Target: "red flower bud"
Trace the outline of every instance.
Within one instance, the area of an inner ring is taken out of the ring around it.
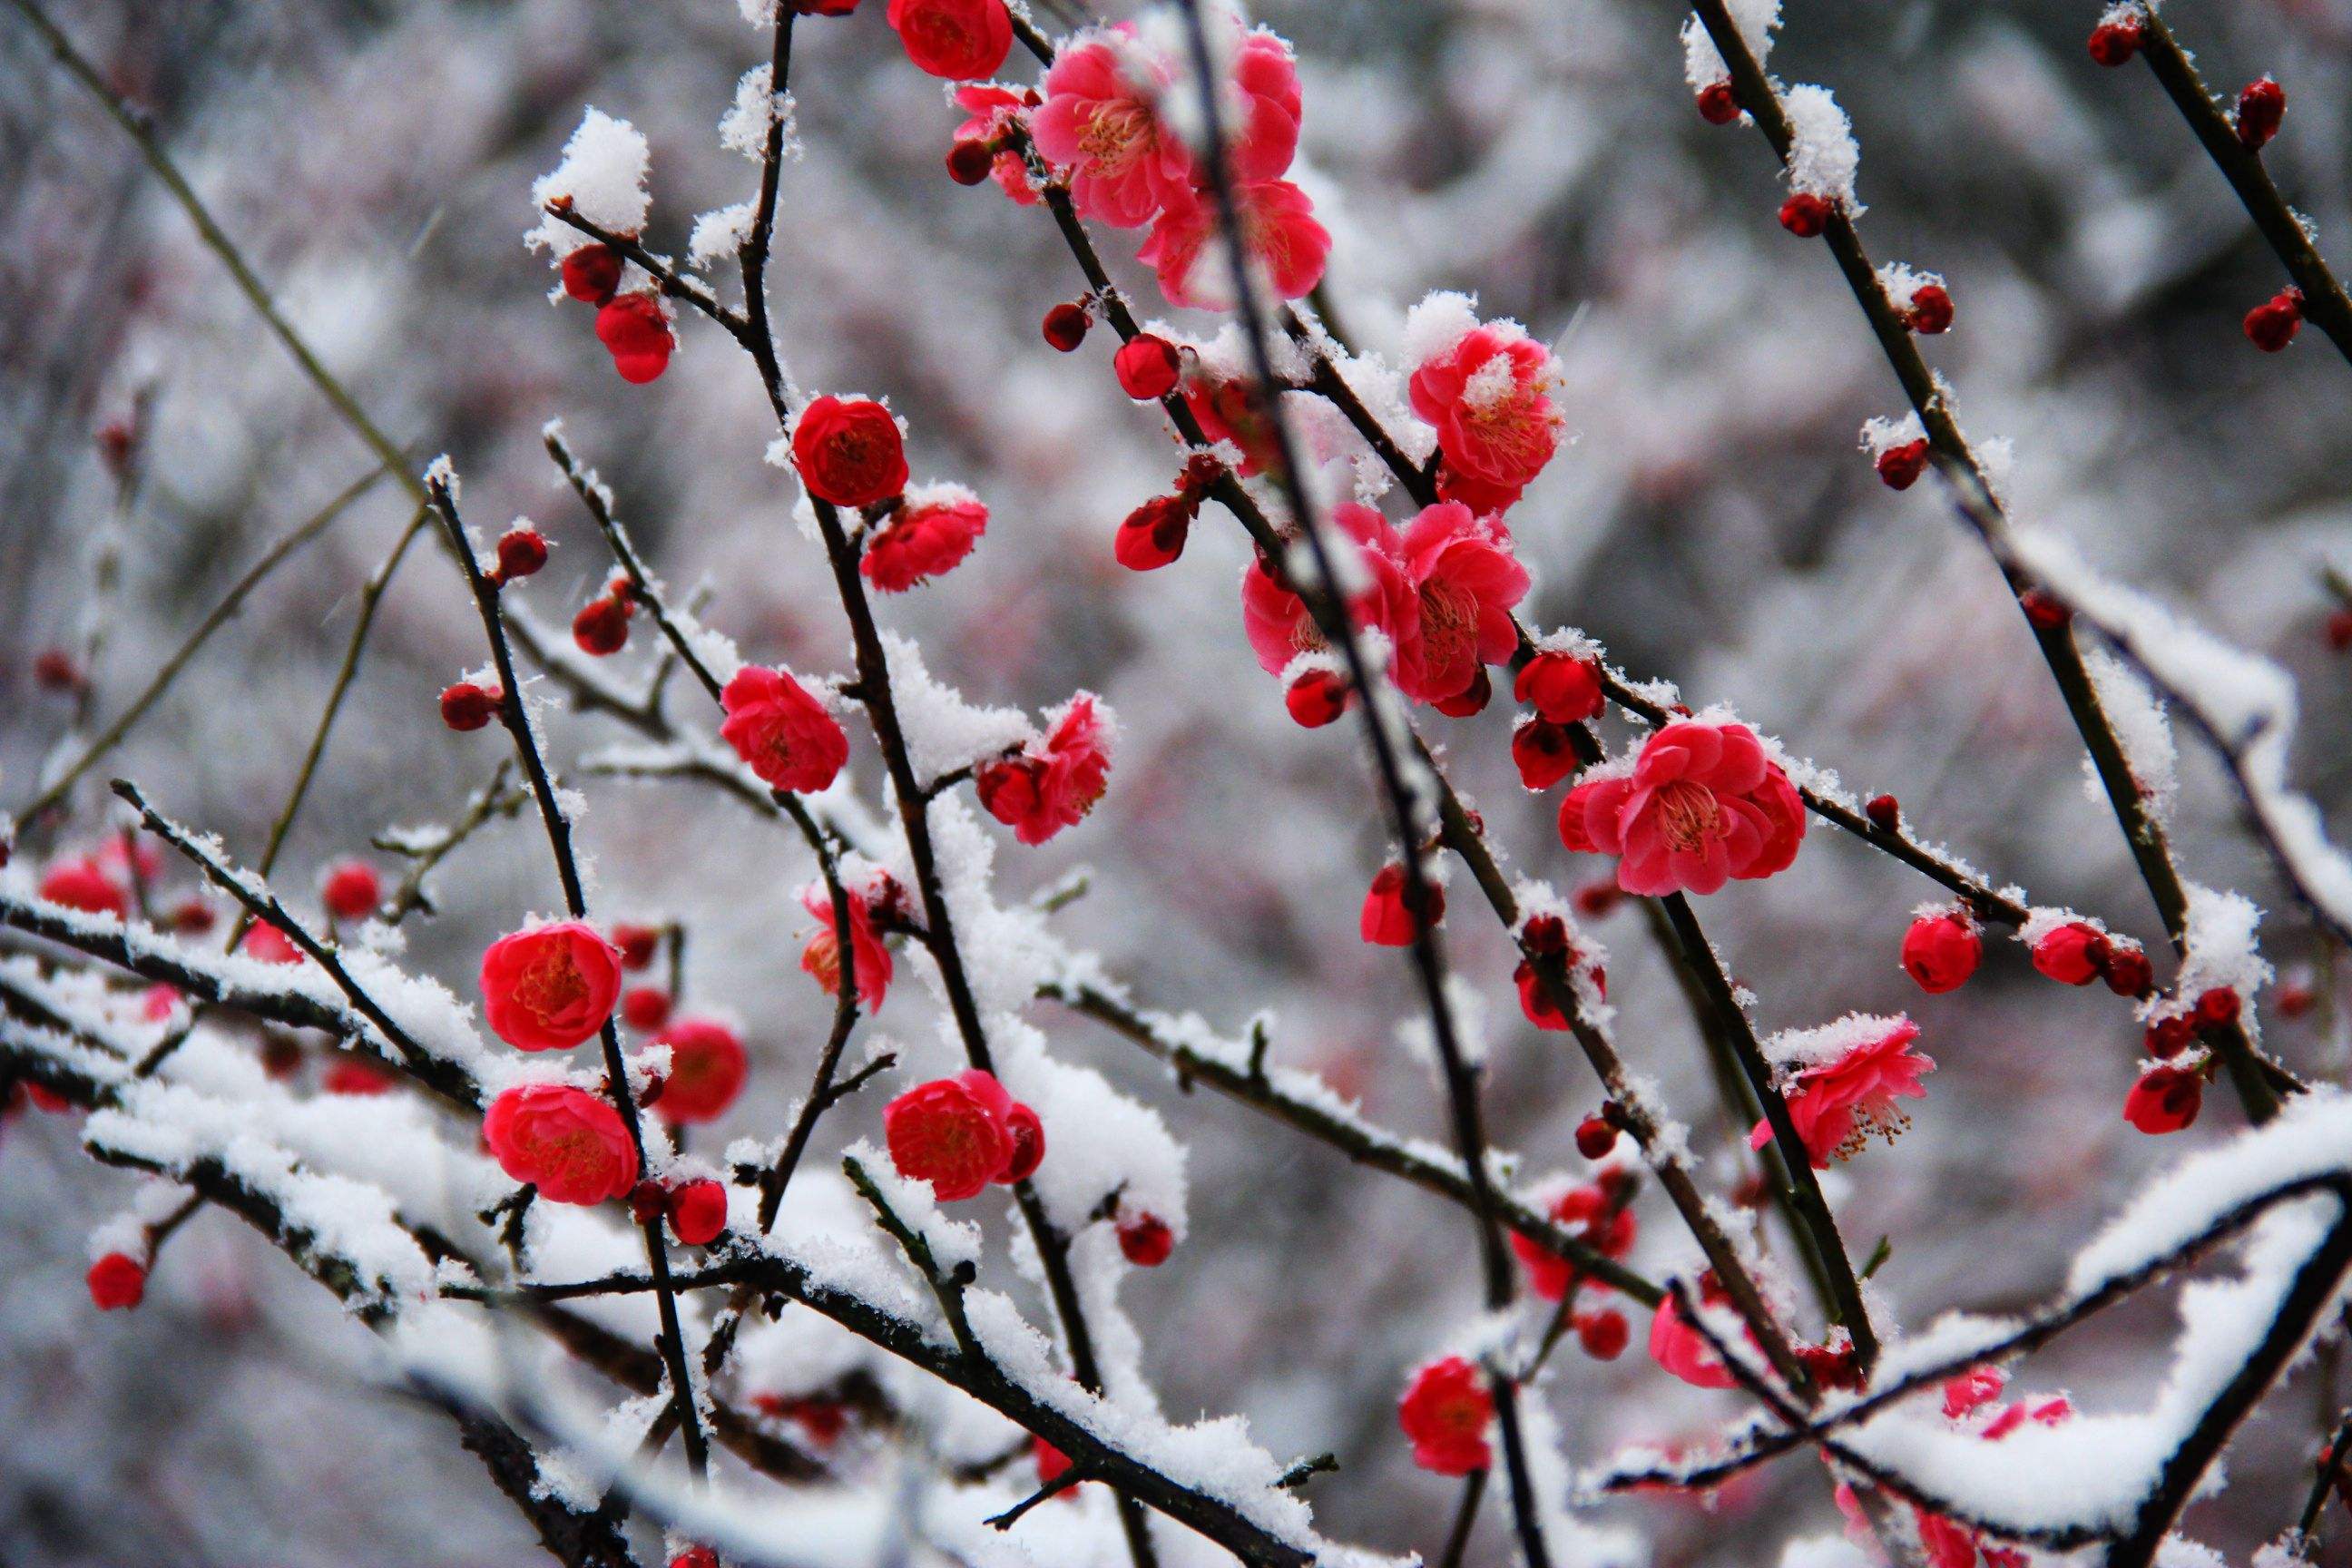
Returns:
[[[651,1032],[660,1029],[668,1019],[672,1004],[670,994],[659,986],[642,985],[630,988],[625,993],[621,1005],[622,1016],[630,1027],[640,1032]]]
[[[1114,539],[1114,554],[1121,565],[1134,571],[1151,571],[1173,563],[1181,555],[1196,509],[1192,501],[1181,496],[1161,496],[1149,500],[1124,519]]]
[[[992,173],[996,153],[987,142],[975,139],[966,138],[955,141],[946,156],[946,166],[951,179],[960,185],[975,186],[986,181]]]
[[[2137,1130],[2152,1136],[2180,1131],[2194,1122],[2201,1107],[2202,1078],[2195,1069],[2160,1064],[2144,1073],[2128,1094],[2123,1116]]]
[[[1711,83],[1696,94],[1696,103],[1698,113],[1707,124],[1718,126],[1727,125],[1736,121],[1742,112],[1731,82],[1727,79]]]
[[[1899,831],[1900,811],[1898,799],[1891,794],[1881,794],[1871,798],[1865,805],[1864,814],[1872,825],[1884,832],[1892,834]]]
[[[1914,290],[1906,318],[1906,323],[1913,331],[1926,335],[1939,334],[1948,330],[1954,320],[1954,306],[1948,292],[1943,285],[1930,283],[1922,285]]]
[[[1065,302],[1054,306],[1044,317],[1043,333],[1048,344],[1062,353],[1072,353],[1082,343],[1091,324],[1091,318],[1084,306],[1076,303]]]
[[[2099,976],[2113,949],[2105,935],[2087,922],[2073,921],[2044,933],[2032,946],[2032,961],[2035,969],[2049,978],[2072,985],[2086,985]]]
[[[95,1261],[86,1274],[86,1284],[94,1305],[102,1311],[136,1308],[142,1300],[148,1268],[139,1260],[121,1252],[110,1252]]]
[[[33,675],[37,686],[45,690],[66,693],[78,692],[85,682],[79,663],[72,654],[62,647],[43,648],[36,657],[33,663]]]
[[[2228,987],[2216,987],[2204,991],[2197,999],[2193,1008],[2196,1026],[2200,1031],[2225,1029],[2236,1024],[2242,1013],[2242,1002],[2237,991]]]
[[[659,1219],[667,1211],[669,1199],[666,1189],[657,1182],[649,1179],[638,1181],[628,1194],[627,1200],[633,1218],[641,1225]]]
[[[1824,231],[1832,209],[1830,200],[1814,193],[1800,192],[1789,196],[1779,210],[1779,221],[1789,233],[1801,238],[1816,237]]]
[[[1574,1322],[1580,1344],[1587,1354],[1597,1360],[1612,1362],[1625,1350],[1630,1341],[1629,1326],[1623,1313],[1614,1309],[1606,1309],[1596,1312],[1577,1314]]]
[[[686,1183],[667,1197],[667,1211],[671,1228],[680,1241],[690,1246],[708,1246],[725,1230],[728,1215],[728,1198],[725,1187],[717,1180],[698,1179]]]
[[[1344,679],[1331,670],[1309,670],[1291,684],[1285,693],[1286,707],[1296,722],[1307,729],[1321,728],[1335,721],[1345,712],[1351,693]]]
[[[1543,792],[1575,772],[1580,763],[1568,728],[1539,717],[1525,720],[1514,731],[1510,747],[1524,786],[1531,792]]]
[[[2088,52],[2098,65],[2112,68],[2125,65],[2139,51],[2146,32],[2143,24],[2137,16],[2101,24],[2093,30],[2087,41]]]
[[[576,646],[592,656],[605,657],[618,652],[627,643],[629,613],[626,602],[607,595],[591,601],[577,613],[572,627]]]
[[[461,682],[445,688],[439,699],[442,718],[446,727],[461,732],[478,730],[487,725],[497,713],[503,701],[502,689],[496,686],[485,687],[469,682]]]
[[[1607,1156],[1615,1148],[1619,1131],[1603,1115],[1596,1114],[1583,1119],[1575,1131],[1575,1143],[1579,1152],[1586,1159],[1597,1161]]]
[[[1974,973],[1981,958],[1982,940],[1973,922],[1958,912],[1926,916],[1915,921],[1905,935],[1901,960],[1904,970],[1925,991],[1934,995],[1958,989]]]
[[[1139,402],[1157,401],[1173,390],[1181,375],[1181,361],[1178,349],[1162,337],[1143,332],[1122,345],[1114,354],[1114,370],[1121,388],[1130,398]]]
[[[2277,134],[2287,105],[2283,87],[2267,76],[2244,87],[2238,99],[2233,126],[2239,142],[2250,152],[2258,152]]]
[[[663,374],[676,345],[667,318],[656,300],[650,294],[635,293],[612,299],[599,310],[595,331],[613,356],[615,370],[623,380],[635,385],[650,382]]]
[[[650,965],[656,954],[661,933],[656,928],[635,924],[618,923],[610,928],[610,939],[621,953],[624,968],[633,971],[643,970]]]
[[[1123,1254],[1130,1263],[1141,1268],[1158,1268],[1171,1255],[1174,1243],[1173,1233],[1164,1221],[1147,1212],[1120,1218],[1117,1229],[1117,1237]]]
[[[2303,321],[2303,296],[2299,289],[2288,288],[2246,314],[2242,324],[2245,337],[2264,353],[2280,353],[2294,340]]]
[[[2020,604],[2030,624],[2040,631],[2053,631],[2063,628],[2072,622],[2071,608],[2053,595],[2041,589],[2029,589],[2020,596]]]
[[[1924,437],[1886,448],[1876,457],[1874,466],[1877,475],[1888,488],[1899,491],[1906,489],[1917,481],[1927,467],[1930,444]]]
[[[614,297],[625,263],[619,252],[601,243],[592,243],[574,249],[562,258],[560,268],[562,286],[572,299],[601,307]]]
[[[361,921],[373,913],[383,899],[381,880],[374,869],[364,862],[355,859],[341,862],[330,870],[322,886],[322,900],[329,911],[340,921]]]
[[[2176,1056],[2188,1047],[2194,1038],[2195,1029],[2192,1018],[2185,1014],[2154,1019],[2147,1025],[2144,1034],[2144,1047],[2149,1055],[2162,1058],[2168,1058]]]
[[[1598,659],[1578,658],[1559,652],[1541,652],[1533,657],[1520,669],[1513,684],[1516,701],[1532,705],[1542,718],[1559,725],[1587,721],[1600,718],[1605,706],[1601,670]]]
[[[2103,975],[2109,989],[2120,997],[2137,998],[2147,995],[2153,987],[2153,967],[2145,952],[2139,948],[2116,946],[2112,949]]]
[[[793,462],[813,497],[833,505],[865,509],[902,492],[908,479],[902,434],[887,410],[871,400],[845,400],[826,395],[811,402],[793,427]]]
[[[502,583],[530,576],[545,566],[549,556],[549,546],[545,538],[534,527],[518,526],[502,534],[497,543],[497,564],[491,575],[493,581]]]
[[[1411,905],[1410,886],[1402,866],[1392,861],[1382,868],[1372,881],[1364,902],[1360,921],[1360,934],[1364,942],[1380,945],[1407,946],[1414,940],[1416,922]],[[1433,926],[1443,921],[1444,910],[1444,889],[1424,879],[1421,885],[1426,894],[1426,924]]]

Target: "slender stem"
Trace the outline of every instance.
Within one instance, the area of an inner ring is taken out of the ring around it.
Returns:
[[[2317,1545],[2316,1535],[2329,1491],[2343,1483],[2347,1442],[2352,1442],[2352,1411],[2348,1411],[2339,1419],[2315,1463],[2315,1475],[2297,1521],[2295,1534],[2303,1557],[2311,1558]]]
[[[1465,1479],[1453,1522],[1449,1530],[1445,1547],[1438,1560],[1438,1568],[1460,1568],[1485,1496],[1489,1471],[1482,1468],[1472,1472]]]
[[[499,588],[485,575],[466,532],[448,484],[437,470],[425,481],[432,505],[440,517],[478,610],[501,684],[501,714],[539,807],[571,917],[585,920],[589,910],[573,848],[571,822],[550,777],[520,689],[500,608]],[[699,1477],[707,1468],[708,1455],[673,1289],[662,1218],[656,1215],[640,1224],[650,1270],[656,1285],[660,1351],[672,1376],[671,1392],[680,1412],[681,1436],[690,1470]],[[610,1097],[625,1123],[643,1169],[646,1142],[614,1021],[609,1016],[601,1026],[600,1037]]]
[[[1834,205],[1822,236],[1923,426],[1957,510],[1990,549],[2011,593],[2021,600],[2031,584],[2008,559],[2006,513],[1912,336],[1908,324],[1885,291],[1847,206]],[[2162,828],[2133,775],[2126,753],[2068,625],[2032,625],[2033,636],[2094,763],[2140,873],[2179,956],[2186,956],[2188,895]],[[1726,0],[1694,0],[1695,12],[1727,66],[1740,106],[1751,116],[1784,165],[1791,156],[1795,133],[1780,95],[1729,14]],[[2241,1021],[2216,1034],[2219,1051],[2251,1121],[2259,1124],[2275,1115],[2281,1103],[2274,1082]]]
[[[98,761],[113,750],[148,712],[211,637],[239,613],[246,600],[288,560],[327,530],[383,475],[379,466],[346,487],[317,511],[274,541],[236,581],[160,667],[139,694],[21,813],[26,821],[40,817],[58,804]]]
[[[42,37],[61,64],[100,104],[138,147],[145,162],[195,226],[204,242],[226,266],[240,291],[314,385],[374,455],[383,468],[398,475],[415,500],[423,500],[422,487],[407,473],[407,459],[371,420],[353,396],[325,369],[312,351],[278,311],[267,288],[164,152],[147,113],[113,88],[32,0],[7,0]]]
[[[2320,254],[2311,234],[2274,184],[2262,155],[2239,142],[2231,121],[2211,96],[2200,74],[2156,6],[2148,4],[2137,12],[2143,31],[2140,53],[2207,153],[2232,187],[2256,227],[2305,296],[2304,313],[2326,332],[2347,359],[2352,361],[2352,301]]]
[[[374,624],[377,609],[414,542],[425,531],[430,520],[428,510],[420,504],[391,551],[362,587],[356,618],[337,673],[287,800],[273,826],[258,867],[264,876],[270,874],[303,804],[356,673]]]
[[[1773,1137],[1789,1204],[1824,1268],[1832,1300],[1827,1303],[1851,1335],[1859,1367],[1865,1374],[1875,1362],[1880,1349],[1852,1261],[1813,1170],[1811,1159],[1746,1011],[1740,1005],[1685,896],[1678,892],[1659,900],[1681,950],[1681,957],[1713,1011],[1763,1112]]]

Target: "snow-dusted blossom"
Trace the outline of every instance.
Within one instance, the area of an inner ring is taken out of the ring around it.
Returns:
[[[1650,736],[1633,766],[1580,784],[1564,798],[1559,816],[1560,837],[1570,850],[1619,855],[1618,884],[1628,893],[1655,896],[1681,890],[1710,895],[1730,879],[1758,879],[1779,873],[1792,862],[1806,828],[1805,810],[1794,786],[1748,727],[1731,721],[1684,721],[1668,724]]]

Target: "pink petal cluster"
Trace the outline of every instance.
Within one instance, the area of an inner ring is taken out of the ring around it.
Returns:
[[[1395,539],[1394,547],[1402,577],[1412,596],[1412,615],[1390,631],[1396,652],[1395,679],[1405,695],[1425,702],[1439,702],[1465,692],[1484,665],[1506,663],[1517,645],[1511,612],[1529,589],[1528,573],[1515,558],[1510,534],[1497,518],[1479,518],[1459,502],[1442,502],[1423,510]]]
[[[1736,1387],[1736,1380],[1696,1328],[1685,1320],[1671,1295],[1660,1301],[1653,1319],[1648,1346],[1653,1361],[1664,1371],[1693,1386],[1710,1389]]]
[[[950,571],[970,554],[990,521],[986,506],[961,487],[941,486],[908,493],[906,502],[867,542],[860,565],[861,574],[880,592],[899,593]]]
[[[1410,377],[1409,393],[1413,411],[1437,431],[1442,461],[1438,480],[1441,494],[1486,513],[1512,506],[1556,454],[1563,416],[1549,395],[1559,372],[1549,351],[1511,322],[1477,326],[1421,364]]]
[[[1012,121],[1024,118],[1027,106],[1024,99],[1007,89],[976,83],[957,89],[953,101],[970,116],[955,130],[955,141],[995,143]],[[990,167],[996,183],[1008,197],[1022,205],[1036,205],[1041,198],[1030,184],[1028,166],[1021,153],[1004,147],[994,153]]]
[[[1072,199],[1081,216],[1118,227],[1153,226],[1139,258],[1153,268],[1171,303],[1214,307],[1227,303],[1222,263],[1206,268],[1219,217],[1206,174],[1157,112],[1156,100],[1164,91],[1183,90],[1175,61],[1150,55],[1129,23],[1081,33],[1062,47],[1045,79],[1045,100],[1032,117],[1032,134],[1041,155],[1067,174]],[[1245,248],[1263,265],[1283,298],[1303,297],[1320,280],[1331,245],[1328,232],[1314,218],[1311,200],[1283,176],[1296,157],[1304,103],[1295,60],[1287,43],[1261,27],[1242,36],[1232,54],[1231,89],[1241,112],[1228,132],[1227,153]]]
[[[729,680],[720,697],[727,714],[719,733],[763,782],[777,789],[798,793],[823,790],[831,784],[847,759],[847,738],[839,722],[786,670],[748,665]]]
[[[929,1181],[939,1202],[958,1202],[975,1196],[991,1184],[1013,1184],[1026,1179],[1039,1167],[1045,1149],[1041,1121],[1028,1106],[1014,1100],[998,1079],[986,1071],[973,1069],[911,1088],[892,1100],[884,1112],[886,1141],[897,1171],[908,1179]]]
[[[559,1203],[592,1205],[629,1193],[640,1172],[637,1152],[619,1113],[608,1100],[571,1085],[541,1082],[520,1085],[505,1090],[489,1106],[483,1123],[484,1141],[509,1178],[535,1184],[541,1198]]]
[[[1016,753],[982,764],[975,773],[976,793],[982,807],[1013,829],[1021,843],[1035,847],[1084,819],[1105,793],[1110,763],[1111,731],[1108,711],[1093,693],[1081,691],[1049,717],[1048,732]]]
[[[1579,784],[1563,799],[1559,832],[1568,849],[1621,856],[1617,882],[1625,892],[1654,897],[1683,890],[1705,895],[1718,891],[1728,879],[1759,879],[1777,874],[1791,864],[1807,826],[1803,803],[1781,767],[1769,759],[1753,731],[1734,721],[1671,722],[1650,736],[1631,771]]]
[[[1380,629],[1394,650],[1393,678],[1400,690],[1419,701],[1436,702],[1457,697],[1473,685],[1484,664],[1506,661],[1517,644],[1510,613],[1530,585],[1528,574],[1514,556],[1510,536],[1496,519],[1480,519],[1455,502],[1427,507],[1400,532],[1373,509],[1350,502],[1335,508],[1332,520],[1356,545],[1370,584],[1350,605],[1357,626]],[[1327,645],[1298,595],[1276,583],[1263,562],[1255,562],[1243,579],[1244,628],[1262,668],[1277,675],[1299,654],[1323,650]]]
[[[874,927],[874,907],[896,899],[896,885],[879,878],[864,889],[853,885],[847,888],[856,988],[859,1001],[870,1014],[881,1008],[893,975],[893,957]],[[804,945],[800,964],[829,995],[838,995],[841,980],[840,953],[830,890],[821,880],[802,889],[802,907],[821,923]]]
[[[1891,1140],[1908,1121],[1894,1102],[1898,1099],[1925,1098],[1920,1079],[1936,1068],[1933,1060],[1908,1048],[1920,1031],[1909,1018],[1897,1016],[1885,1031],[1861,1042],[1833,1060],[1807,1068],[1798,1074],[1786,1097],[1791,1121],[1815,1168],[1826,1168],[1833,1158],[1851,1158],[1874,1132]],[[1769,1122],[1759,1121],[1751,1133],[1751,1147],[1761,1149],[1772,1139]]]

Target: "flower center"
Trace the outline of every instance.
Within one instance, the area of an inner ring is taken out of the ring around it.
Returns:
[[[526,966],[515,985],[515,998],[527,1010],[544,1023],[562,1012],[576,1006],[584,999],[588,984],[579,971],[567,943],[552,942]]]
[[[822,989],[828,994],[837,994],[840,982],[840,958],[837,933],[826,928],[813,936],[804,949],[802,960],[803,969],[817,980]]]
[[[1460,585],[1435,579],[1423,584],[1418,591],[1427,660],[1433,668],[1449,668],[1471,656],[1479,608],[1475,596]]]
[[[1117,175],[1139,159],[1155,134],[1150,114],[1139,104],[1121,99],[1097,105],[1078,140],[1081,151],[1101,174]]]
[[[1549,457],[1549,426],[1539,393],[1533,388],[1514,385],[1510,391],[1487,400],[1465,397],[1459,406],[1459,418],[1465,434],[1497,468],[1515,473],[1540,468]]]
[[[1670,848],[1681,852],[1696,851],[1720,830],[1721,813],[1714,794],[1704,785],[1686,780],[1676,780],[1661,787],[1654,797],[1661,830]]]

